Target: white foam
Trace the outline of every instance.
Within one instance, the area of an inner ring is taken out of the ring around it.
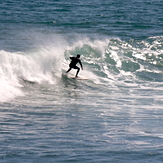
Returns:
[[[16,61],[16,57],[14,53],[4,52],[6,51],[0,51],[0,102],[4,102],[8,100],[12,99],[17,96],[21,96],[24,95],[22,91],[21,90],[22,85],[19,82],[15,71],[14,69],[18,66],[14,65],[16,64],[15,59]]]
[[[20,81],[20,78],[24,80],[40,83],[45,82],[52,83],[56,83],[54,75],[58,75],[57,72],[61,72],[61,68],[63,57],[63,55],[64,49],[59,47],[53,46],[55,47],[45,47],[43,46],[42,48],[34,50],[35,51],[25,52],[13,52],[9,52],[1,50],[0,53],[0,102],[4,102],[14,98],[15,97],[25,95],[25,94],[22,90],[23,85]]]

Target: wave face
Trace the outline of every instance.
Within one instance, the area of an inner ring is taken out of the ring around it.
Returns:
[[[1,91],[0,94],[2,102],[13,98],[19,96],[25,95],[23,89],[25,81],[36,83],[38,84],[43,83],[55,84],[58,85],[58,81],[62,76],[62,72],[68,70],[69,58],[71,56],[76,56],[77,53],[81,54],[81,59],[83,63],[84,69],[83,71],[80,71],[80,75],[87,77],[96,84],[108,85],[112,82],[124,84],[125,83],[155,82],[162,82],[163,74],[162,76],[163,64],[162,60],[163,56],[163,37],[152,37],[142,41],[132,40],[126,41],[116,38],[91,39],[87,37],[81,37],[77,36],[70,40],[69,38],[62,38],[60,35],[55,41],[56,44],[48,43],[38,46],[40,47],[31,51],[23,52],[9,52],[2,50],[0,52],[1,62],[0,67],[1,83],[0,87]],[[75,71],[70,72],[75,74]],[[48,41],[53,43],[54,41]]]

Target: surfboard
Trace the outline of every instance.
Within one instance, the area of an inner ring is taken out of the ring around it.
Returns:
[[[65,77],[70,79],[83,80],[88,80],[89,78],[82,76],[75,77],[74,75],[65,73],[63,71],[62,76],[63,77]]]
[[[88,78],[83,76],[79,76],[77,77],[73,76],[70,74],[68,74],[67,77],[72,79],[81,80],[88,80]]]
[[[80,77],[70,77],[70,78],[78,80],[88,80],[88,78],[79,76]]]

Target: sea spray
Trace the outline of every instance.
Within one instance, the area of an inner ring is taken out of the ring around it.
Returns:
[[[43,48],[36,51],[37,50],[30,52],[14,52],[0,51],[0,61],[1,59],[0,68],[0,76],[1,80],[0,87],[0,101],[3,102],[13,98],[19,96],[25,95],[25,92],[22,91],[22,87],[26,86],[21,82],[23,81],[33,83],[46,83],[55,84],[56,82],[56,77],[57,73],[61,73],[61,59],[63,59],[60,54],[55,51],[57,49],[47,49]]]

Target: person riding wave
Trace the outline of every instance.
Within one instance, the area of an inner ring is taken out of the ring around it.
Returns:
[[[76,57],[70,57],[71,61],[71,63],[69,65],[69,69],[67,70],[67,74],[73,67],[73,69],[77,69],[77,72],[75,77],[78,77],[78,72],[79,74],[80,69],[77,65],[76,67],[76,64],[79,63],[83,71],[83,67],[80,59],[79,60],[80,56],[78,53]]]

